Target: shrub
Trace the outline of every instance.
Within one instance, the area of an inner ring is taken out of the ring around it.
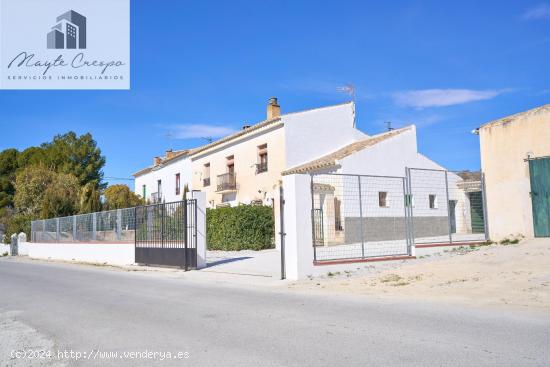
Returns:
[[[239,205],[235,207],[226,207],[207,210],[206,222],[207,228],[207,246],[209,250],[223,250],[228,251],[269,249],[274,247],[274,225],[273,208],[266,206]]]

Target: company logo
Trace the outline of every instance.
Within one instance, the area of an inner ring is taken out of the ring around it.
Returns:
[[[130,89],[130,0],[0,0],[0,89]]]
[[[47,49],[86,49],[86,24],[87,20],[86,17],[73,10],[70,10],[65,13],[57,17],[56,21],[58,22],[47,35]]]

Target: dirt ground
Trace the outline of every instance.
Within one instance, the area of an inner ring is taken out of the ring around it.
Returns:
[[[435,301],[493,307],[517,308],[550,314],[550,239],[536,239],[523,241],[518,244],[495,244],[488,246],[454,248],[439,256],[433,255],[417,260],[403,262],[374,271],[360,271],[352,273],[338,273],[291,284],[290,288],[301,291],[308,290],[326,292],[358,294],[379,297],[388,297],[414,299],[430,302]]]

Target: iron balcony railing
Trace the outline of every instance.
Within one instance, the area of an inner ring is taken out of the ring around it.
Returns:
[[[206,178],[204,178],[203,181],[203,187],[211,186],[210,185],[210,177]]]
[[[221,191],[236,190],[236,177],[235,173],[225,173],[227,174],[218,175],[217,178],[217,191]]]
[[[267,172],[268,168],[268,164],[267,161],[265,162],[263,162],[256,164],[256,174],[263,173],[263,172]]]

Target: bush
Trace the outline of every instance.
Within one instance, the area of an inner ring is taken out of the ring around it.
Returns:
[[[206,222],[207,230],[207,246],[209,250],[223,250],[228,251],[269,249],[274,247],[274,225],[273,208],[266,206],[240,205],[236,207],[226,207],[207,210]]]

